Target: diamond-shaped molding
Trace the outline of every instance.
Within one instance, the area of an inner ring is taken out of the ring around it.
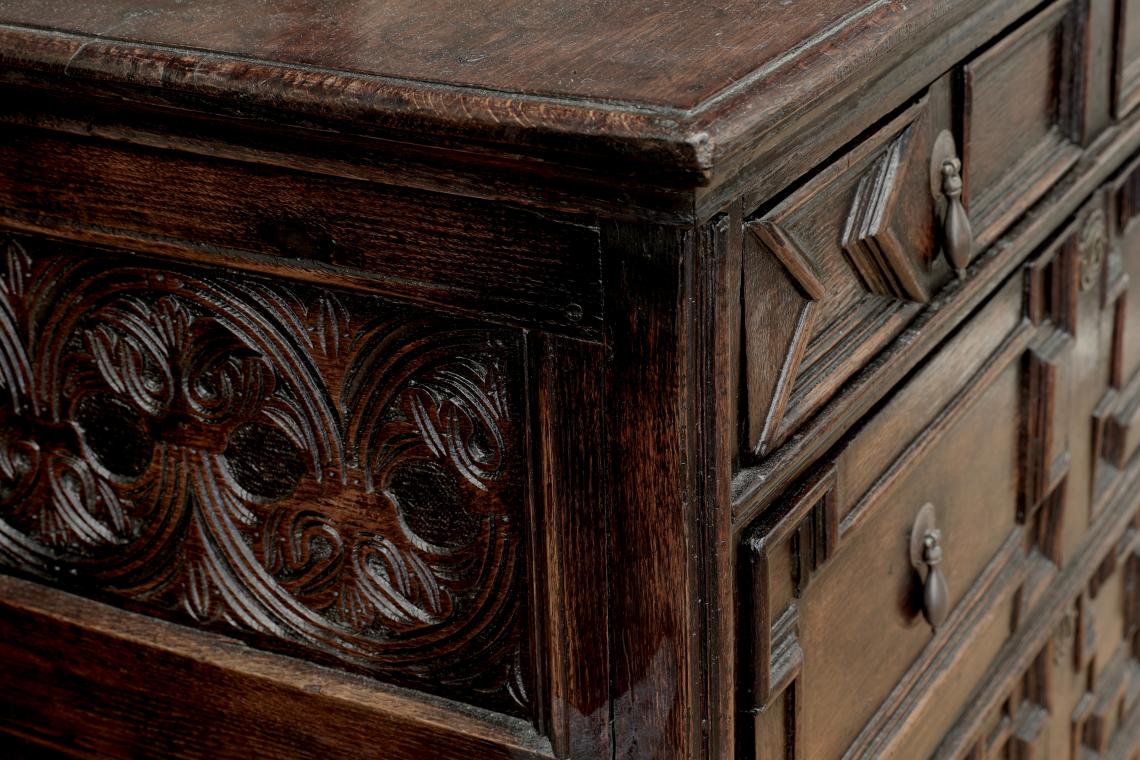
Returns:
[[[869,292],[898,299],[924,303],[929,301],[929,294],[918,268],[918,258],[908,254],[903,242],[906,238],[905,231],[900,235],[894,227],[902,182],[903,167],[916,163],[909,160],[912,128],[908,127],[897,136],[861,179],[856,190],[843,235],[843,249],[851,265]]]

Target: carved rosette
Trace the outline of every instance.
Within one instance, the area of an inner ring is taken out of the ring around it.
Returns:
[[[0,564],[147,613],[234,633],[257,644],[361,669],[391,681],[516,714],[529,715],[523,535],[524,509],[519,336],[512,332],[451,322],[378,300],[279,282],[145,267],[134,259],[78,253],[62,247],[34,256],[29,238],[0,240]]]

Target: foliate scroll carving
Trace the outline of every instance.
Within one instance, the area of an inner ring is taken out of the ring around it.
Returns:
[[[395,682],[516,714],[529,714],[523,517],[519,336],[514,333],[438,319],[372,298],[252,278],[155,268],[130,258],[58,248],[38,254],[29,238],[0,241],[0,563],[15,570],[153,614],[233,633],[263,645],[347,665]]]

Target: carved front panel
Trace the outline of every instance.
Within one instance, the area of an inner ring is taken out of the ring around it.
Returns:
[[[525,631],[525,460],[522,450],[521,346],[519,333],[445,320],[371,297],[232,274],[176,269],[124,255],[84,252],[45,241],[11,236],[0,241],[0,563],[16,571],[140,611],[237,635],[259,645],[365,671],[381,678],[514,714],[529,715],[529,645]]]

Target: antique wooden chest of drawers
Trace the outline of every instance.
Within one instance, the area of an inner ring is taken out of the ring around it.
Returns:
[[[0,0],[0,748],[6,756],[424,758],[1140,758],[1140,0],[726,0],[671,3],[457,0]]]

